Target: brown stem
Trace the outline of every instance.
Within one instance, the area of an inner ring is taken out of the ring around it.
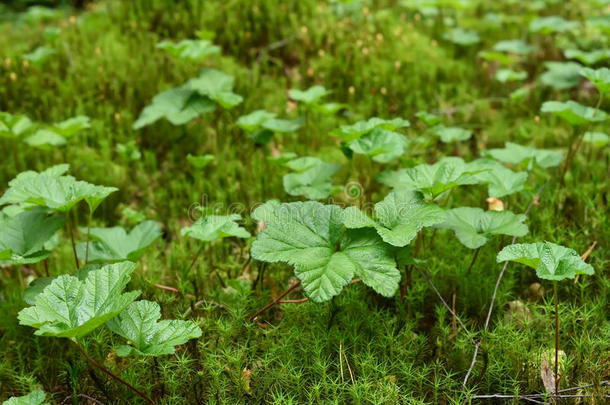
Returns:
[[[480,247],[475,250],[475,251],[472,259],[466,274],[469,275],[470,275],[471,270],[478,256],[480,249]]]
[[[282,300],[278,301],[278,304],[297,303],[303,303],[309,301],[309,298],[301,298],[303,299],[287,300]]]
[[[202,245],[199,250],[198,250],[196,254],[187,271],[188,274],[191,271],[200,255],[204,247],[204,245]]]
[[[75,259],[76,269],[78,270],[80,267],[76,250],[76,247],[74,237],[74,222],[73,218],[70,214],[70,212],[68,212],[68,219],[70,223],[69,225],[71,240],[74,258]]]
[[[559,321],[558,302],[557,285],[557,281],[554,281],[554,290],[555,312],[555,396],[559,395],[558,394],[558,387],[559,379],[558,368],[559,370],[558,364],[559,342]]]
[[[91,227],[92,215],[91,209],[90,209],[89,213],[87,229],[87,239],[86,244],[85,261],[85,265],[89,264],[88,263],[89,244],[90,242],[90,231]]]
[[[249,318],[250,321],[252,321],[265,311],[278,303],[283,298],[296,288],[301,285],[301,281],[297,281],[284,292],[274,300],[258,311]]]
[[[137,389],[127,382],[122,379],[118,376],[114,374],[94,359],[88,355],[85,351],[80,345],[81,344],[76,343],[77,348],[81,353],[90,363],[109,376],[124,385],[137,394],[147,402],[150,404],[155,405],[155,402],[151,399],[145,394]]]

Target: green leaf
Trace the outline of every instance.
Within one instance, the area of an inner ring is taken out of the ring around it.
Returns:
[[[606,95],[606,94],[610,93],[610,68],[603,67],[595,70],[590,68],[583,68],[580,72],[581,75],[585,77],[593,83],[598,90],[600,94]]]
[[[275,133],[289,133],[294,132],[301,128],[303,124],[303,119],[296,119],[292,120],[272,118],[266,121],[262,124],[262,128],[269,130]]]
[[[23,295],[24,301],[29,305],[36,305],[36,298],[39,294],[43,292],[46,287],[51,284],[57,277],[40,277],[35,279],[30,282],[29,286],[24,290]]]
[[[332,180],[332,176],[339,170],[340,165],[332,163],[328,163],[314,157],[304,157],[288,162],[287,165],[296,172],[286,174],[283,178],[283,183],[285,191],[289,194],[295,196],[304,196],[308,199],[314,200],[323,199],[329,197],[333,189]]]
[[[33,51],[29,53],[23,54],[20,56],[25,60],[26,60],[34,65],[38,65],[39,66],[43,64],[50,56],[56,53],[56,50],[46,47],[42,46],[37,48]]]
[[[524,146],[509,142],[506,142],[504,149],[491,149],[484,152],[495,159],[505,163],[518,164],[524,161],[530,161],[534,162],[539,166],[543,168],[548,168],[558,166],[563,157],[563,153],[544,149],[537,149],[532,147]]]
[[[407,190],[421,190],[427,198],[432,199],[436,198],[449,189],[463,185],[480,183],[476,174],[482,170],[487,170],[486,168],[482,169],[477,168],[473,170],[460,158],[454,157],[445,157],[433,165],[423,164],[407,169],[403,168],[396,171],[386,171],[379,174],[376,178],[380,183],[396,189]]]
[[[197,95],[193,90],[183,87],[178,87],[159,93],[152,99],[152,103],[144,108],[139,117],[133,124],[133,129],[138,129],[151,124],[162,118],[166,119],[173,125],[182,125],[187,123],[202,114],[213,112],[215,109],[215,102],[206,96]]]
[[[272,215],[267,214],[270,207],[266,206],[262,212],[266,212],[266,227],[253,244],[251,251],[252,257],[258,260],[270,262],[284,262],[294,266],[296,275],[301,281],[305,292],[313,302],[327,301],[339,293],[355,276],[384,296],[392,296],[398,288],[400,274],[395,265],[391,250],[372,229],[347,230],[343,231],[343,212],[340,207],[312,202],[298,202],[277,205]]]
[[[43,260],[47,258],[50,252],[44,249],[44,244],[65,224],[65,217],[61,216],[54,216],[50,217],[45,209],[38,208],[22,212],[13,217],[4,216],[0,214],[0,252],[9,251],[9,258],[5,259],[10,263],[15,265],[20,264],[35,263]]]
[[[572,62],[545,62],[544,64],[547,69],[547,71],[540,75],[540,81],[545,85],[553,88],[557,90],[564,90],[576,87],[580,82],[580,71],[582,67],[580,64]]]
[[[462,141],[470,139],[472,136],[472,131],[458,127],[447,127],[443,125],[438,125],[432,129],[435,134],[440,137],[441,141],[445,143],[449,143],[457,141]]]
[[[60,176],[51,171],[38,173],[30,171],[20,175],[9,183],[9,188],[0,199],[0,204],[14,204],[27,203],[47,207],[59,212],[67,212],[81,201],[85,200],[93,212],[108,195],[118,190],[117,188],[94,185],[83,181],[77,181],[73,176]],[[54,168],[64,169],[64,167],[55,166]]]
[[[606,60],[610,57],[610,49],[601,49],[588,52],[577,49],[565,49],[564,52],[564,56],[569,59],[576,59],[586,65],[594,65],[601,61]]]
[[[600,148],[606,146],[609,142],[610,144],[610,138],[607,134],[599,132],[587,132],[584,134],[583,141],[592,144],[596,147]]]
[[[249,132],[253,132],[258,130],[261,128],[262,124],[276,117],[275,113],[268,112],[264,110],[255,110],[249,114],[240,116],[236,122],[237,126],[245,131]]]
[[[194,323],[190,321],[174,320],[167,320],[159,321],[161,315],[160,306],[155,302],[142,300],[131,303],[127,308],[116,317],[107,323],[108,329],[128,340],[132,346],[121,346],[116,352],[121,358],[133,353],[148,356],[157,356],[175,353],[175,346],[186,343],[190,339],[199,338],[202,333],[201,329]]]
[[[23,115],[15,115],[5,112],[0,111],[0,137],[9,138],[16,138],[22,135],[32,127],[32,122],[27,116]]]
[[[325,115],[332,115],[337,113],[340,111],[348,109],[349,105],[344,103],[330,102],[328,103],[318,104],[314,105],[315,110]]]
[[[199,40],[186,39],[179,42],[167,41],[162,41],[157,44],[156,48],[165,50],[175,57],[190,60],[200,60],[211,54],[220,54],[220,47],[213,45],[211,41],[203,39]]]
[[[502,83],[510,82],[515,81],[521,81],[526,79],[528,75],[526,71],[516,71],[509,69],[499,69],[495,75],[496,80]]]
[[[550,34],[558,32],[564,32],[573,30],[578,27],[578,23],[573,21],[569,21],[559,16],[550,16],[548,17],[543,17],[537,18],[531,21],[529,25],[529,31],[532,32],[546,34]]]
[[[536,273],[539,278],[558,281],[568,278],[573,278],[579,274],[591,275],[595,273],[592,266],[584,262],[576,251],[565,247],[548,242],[538,242],[529,244],[515,244],[507,246],[497,255],[497,262],[512,261],[523,264],[529,267],[536,269]]]
[[[573,126],[583,125],[592,122],[604,122],[607,118],[607,114],[603,111],[582,105],[574,101],[571,100],[566,102],[552,101],[546,101],[542,106],[540,112],[551,113],[562,118]]]
[[[289,90],[289,97],[293,100],[301,102],[307,105],[314,104],[318,104],[322,98],[326,96],[332,92],[326,90],[323,86],[319,85],[315,85],[303,91],[297,89],[293,89]]]
[[[188,154],[186,158],[189,163],[195,168],[198,169],[202,169],[209,165],[209,164],[215,160],[215,156],[210,154],[203,155],[199,156],[191,155],[193,154]]]
[[[409,121],[399,118],[389,120],[373,117],[366,121],[360,121],[352,125],[344,125],[332,131],[331,135],[336,136],[348,142],[357,139],[370,132],[378,128],[390,131],[394,131],[400,128],[409,127],[410,125]]]
[[[488,184],[488,195],[491,197],[499,198],[516,193],[524,189],[524,185],[528,176],[528,172],[514,172],[495,161],[487,159],[478,159],[468,164],[470,170],[478,172],[476,176],[480,184]]]
[[[494,45],[493,49],[498,52],[512,53],[519,55],[526,55],[532,52],[536,49],[534,46],[529,45],[523,41],[519,40],[505,40],[498,42]]]
[[[62,275],[53,280],[35,299],[35,305],[21,310],[18,317],[21,325],[31,326],[37,329],[35,335],[63,337],[79,339],[116,316],[126,307],[138,297],[140,291],[134,291],[127,293],[121,293],[130,279],[130,275],[135,268],[135,264],[130,262],[123,262],[105,266],[98,270],[90,271],[83,282],[74,276]]]
[[[156,240],[162,235],[162,231],[159,225],[154,221],[145,221],[135,226],[128,234],[123,227],[99,228],[91,228],[90,233],[92,240],[89,244],[88,262],[92,263],[130,261],[135,262],[141,258],[145,250]],[[86,259],[86,247],[87,243],[80,243],[76,247],[78,257],[82,260]]]
[[[349,143],[348,146],[354,153],[370,156],[375,161],[382,163],[387,163],[403,155],[408,145],[408,140],[402,134],[378,128]]]
[[[2,405],[50,405],[45,401],[46,397],[45,393],[41,390],[35,390],[24,396],[18,397],[12,397],[2,403]]]
[[[394,246],[402,247],[409,244],[423,227],[438,224],[445,220],[446,216],[445,211],[436,204],[425,202],[422,193],[415,191],[395,191],[390,193],[380,202],[376,204],[374,209],[375,215],[374,221],[367,217],[356,207],[350,207],[345,210],[345,227],[350,228],[359,228],[373,226],[384,241]]]
[[[230,109],[241,103],[243,99],[240,95],[233,93],[234,77],[212,68],[203,68],[200,72],[198,77],[189,80],[184,86],[184,88],[191,90],[202,96],[205,96],[221,105],[224,108]]]
[[[217,215],[209,215],[198,219],[193,225],[186,227],[181,230],[182,235],[194,238],[206,242],[208,242],[229,237],[249,238],[251,234],[234,221],[242,220],[240,214],[232,214],[230,215],[223,216]]]
[[[428,126],[433,126],[441,122],[442,120],[440,116],[424,111],[420,111],[415,114],[415,116],[421,120]]]
[[[465,46],[473,45],[478,43],[481,41],[480,37],[476,31],[471,30],[467,30],[457,27],[443,34],[443,38],[455,44]]]
[[[446,221],[436,226],[441,229],[450,229],[454,231],[456,236],[461,243],[470,249],[475,249],[485,245],[492,235],[505,235],[521,237],[528,233],[528,227],[523,223],[527,217],[521,214],[517,215],[509,211],[485,211],[479,208],[465,207],[460,207],[446,211],[447,217]]]
[[[33,134],[24,139],[24,142],[33,147],[41,149],[50,149],[50,147],[55,147],[62,146],[66,144],[66,139],[62,136],[54,132],[44,129],[42,129],[37,131]]]

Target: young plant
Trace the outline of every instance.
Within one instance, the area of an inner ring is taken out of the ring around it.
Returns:
[[[566,279],[572,279],[581,274],[588,275],[594,275],[594,270],[592,266],[584,262],[579,254],[574,250],[548,242],[539,242],[528,244],[515,244],[507,246],[497,255],[497,263],[511,261],[523,264],[536,270],[536,274],[539,278],[552,281],[553,283],[555,311],[555,395],[558,396],[558,391],[559,377],[558,373],[559,353],[559,316],[557,282]]]
[[[434,227],[441,229],[449,229],[454,231],[455,235],[462,245],[475,251],[467,272],[469,274],[478,256],[481,247],[485,245],[493,235],[505,235],[521,237],[527,234],[528,230],[528,226],[523,223],[526,219],[525,215],[519,214],[515,214],[509,211],[485,211],[479,208],[469,207],[459,207],[446,211],[446,220]]]
[[[470,139],[472,136],[472,131],[458,127],[449,127],[442,125],[438,125],[431,129],[433,133],[440,138],[441,142],[448,143],[459,141],[464,141]]]
[[[46,398],[46,394],[41,390],[35,390],[24,396],[16,397],[12,397],[2,403],[2,405],[50,405],[49,403],[45,402]]]
[[[284,262],[294,266],[294,271],[307,296],[314,302],[325,302],[337,295],[356,276],[365,284],[384,296],[391,297],[397,290],[400,277],[393,255],[393,249],[385,243],[373,229],[348,229],[344,226],[346,213],[339,207],[310,201],[290,203],[269,202],[255,210],[252,216],[255,220],[264,222],[266,227],[252,244],[251,255],[254,259],[267,262]]]
[[[274,134],[282,134],[295,132],[302,127],[303,120],[299,119],[292,120],[276,118],[277,114],[261,110],[257,110],[245,115],[239,117],[236,123],[238,127],[245,131],[253,142],[258,145],[265,145],[270,142]]]
[[[127,355],[133,350],[153,356],[172,352],[175,345],[183,343],[187,340],[201,336],[201,330],[191,322],[175,321],[164,321],[158,324],[159,308],[147,301],[133,302],[140,295],[140,291],[123,292],[136,265],[131,262],[122,262],[95,269],[85,267],[74,276],[62,275],[54,279],[36,295],[31,298],[33,305],[20,311],[18,317],[21,325],[37,328],[35,335],[67,338],[74,343],[84,357],[96,367],[136,393],[149,403],[155,404],[149,397],[107,369],[87,354],[83,346],[83,338],[105,324],[113,331],[127,339],[131,339],[135,349],[127,349],[121,346],[117,349],[119,354]],[[127,308],[131,308],[127,315],[107,324],[120,314]]]
[[[333,92],[320,85],[316,85],[304,90],[292,89],[288,92],[290,99],[301,103],[305,105],[308,112],[310,110],[327,115],[331,115],[337,113],[337,112],[347,108],[346,104],[334,102],[323,103],[322,99]]]
[[[5,112],[0,111],[0,138],[6,138],[11,142],[12,146],[15,167],[18,172],[22,169],[19,161],[18,148],[18,139],[21,137],[31,129],[33,125],[30,119],[24,115],[15,115]]]
[[[506,142],[504,148],[500,149],[490,149],[484,152],[487,155],[501,162],[515,165],[525,163],[529,171],[534,164],[535,164],[542,168],[549,168],[558,166],[563,158],[563,153],[545,149],[539,149],[521,145],[510,142]]]
[[[89,232],[92,242],[79,243],[76,247],[78,257],[86,263],[111,263],[125,261],[130,261],[135,262],[139,260],[149,246],[163,234],[161,228],[156,221],[144,221],[137,225],[128,234],[123,227],[101,228],[91,228]]]
[[[76,135],[86,129],[90,128],[90,119],[86,116],[77,116],[58,123],[52,124],[44,127],[38,130],[32,135],[25,138],[24,142],[30,146],[42,149],[47,149],[51,147],[61,146],[65,145],[68,139]]]
[[[209,215],[199,218],[193,225],[182,228],[181,233],[183,235],[204,242],[198,250],[186,272],[188,273],[194,267],[196,262],[207,243],[210,250],[210,260],[212,259],[211,242],[229,237],[248,238],[252,235],[237,223],[242,217],[238,214],[232,214],[230,215]]]
[[[102,201],[112,193],[119,190],[117,188],[100,186],[77,180],[73,177],[63,174],[69,169],[69,165],[64,164],[51,167],[42,172],[27,171],[19,174],[16,178],[9,182],[9,188],[0,199],[0,205],[7,204],[17,204],[27,207],[41,206],[65,215],[69,221],[71,217],[70,212],[79,202],[85,201],[89,208],[89,229],[93,214]],[[77,225],[72,223],[70,228],[74,257],[77,269],[79,266],[74,239],[74,229]]]
[[[191,39],[186,39],[179,42],[167,41],[162,41],[157,44],[156,48],[165,50],[173,56],[177,58],[193,61],[201,60],[210,55],[215,54],[219,54],[221,50],[218,46],[214,45],[210,40],[204,39],[195,40]]]
[[[153,98],[152,103],[144,108],[139,117],[133,124],[133,129],[140,129],[153,123],[162,118],[167,119],[172,125],[184,125],[202,114],[215,111],[217,104],[224,108],[229,109],[234,107],[242,102],[243,98],[233,92],[234,82],[234,77],[212,68],[204,68],[197,77],[191,79],[182,86],[167,90],[158,94]]]
[[[288,174],[284,175],[283,180],[284,189],[289,194],[295,196],[303,196],[308,199],[313,200],[318,200],[327,198],[337,189],[332,183],[332,176],[339,170],[341,166],[337,164],[325,162],[318,158],[314,157],[303,157],[288,161],[285,165],[294,171]]]

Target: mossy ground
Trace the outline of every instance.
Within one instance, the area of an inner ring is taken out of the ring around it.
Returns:
[[[473,255],[448,231],[426,232],[421,256],[435,285],[477,338],[483,338],[481,352],[467,391],[461,387],[474,347],[422,276],[415,270],[405,300],[383,298],[357,283],[327,304],[286,304],[272,308],[253,323],[246,319],[295,281],[290,267],[248,262],[248,241],[229,240],[209,245],[194,271],[186,271],[200,244],[180,236],[180,228],[189,222],[189,208],[203,200],[226,207],[239,202],[246,209],[271,198],[290,201],[282,186],[283,169],[268,160],[269,148],[256,147],[234,123],[239,116],[261,107],[287,117],[307,116],[307,125],[297,133],[276,138],[274,148],[344,162],[335,184],[361,183],[366,198],[376,202],[388,192],[373,179],[385,167],[359,156],[348,162],[329,133],[336,126],[372,116],[413,118],[418,110],[437,111],[445,120],[475,131],[474,142],[457,147],[440,144],[413,147],[396,167],[435,161],[448,154],[469,160],[507,141],[549,148],[566,148],[571,130],[555,118],[538,115],[543,100],[574,99],[589,106],[597,104],[597,93],[584,85],[562,93],[537,84],[525,98],[513,102],[508,94],[518,87],[493,80],[493,66],[476,57],[476,49],[488,48],[499,40],[521,37],[523,19],[498,29],[487,25],[482,17],[489,10],[527,17],[517,2],[501,2],[443,16],[479,29],[484,43],[471,49],[442,41],[443,28],[438,19],[427,19],[393,1],[366,2],[361,7],[314,1],[183,1],[138,0],[133,2],[101,1],[52,21],[26,25],[7,22],[0,26],[0,110],[25,113],[35,121],[55,122],[83,113],[92,118],[92,128],[59,149],[36,151],[1,138],[0,184],[5,185],[21,169],[40,169],[66,161],[77,178],[120,188],[95,214],[94,226],[129,225],[120,212],[128,206],[163,224],[164,237],[145,253],[131,284],[146,298],[159,301],[166,317],[196,319],[204,336],[181,347],[176,356],[123,360],[111,354],[116,338],[103,329],[89,337],[88,348],[94,357],[163,404],[228,403],[463,403],[471,393],[527,393],[544,391],[539,371],[541,359],[552,357],[554,339],[551,285],[543,282],[544,293],[534,297],[528,292],[536,274],[520,266],[510,264],[501,284],[489,331],[480,335],[500,267],[494,257],[507,239],[495,238],[483,248],[470,275],[465,274]],[[610,154],[584,145],[562,183],[555,175],[528,217],[530,232],[522,241],[549,240],[582,252],[598,241],[588,260],[596,268],[596,275],[560,284],[561,343],[565,356],[560,387],[591,384],[610,378],[609,261],[608,183]],[[15,315],[24,305],[14,268],[0,269],[0,401],[41,386],[58,405],[68,396],[83,393],[106,403],[137,403],[139,398],[91,368],[68,341],[34,336],[31,328],[19,326]],[[206,64],[236,76],[236,91],[245,101],[232,111],[220,110],[179,128],[163,121],[136,132],[130,126],[155,94],[192,78]],[[158,40],[194,38],[201,29],[213,32],[223,54],[196,63],[177,60],[154,46]],[[286,90],[320,84],[333,91],[330,99],[350,104],[347,116],[322,116],[289,103]],[[44,43],[43,32],[48,25],[62,28],[52,47],[58,51],[43,67],[25,64],[19,56]],[[533,169],[524,192],[504,199],[509,209],[522,213],[552,170]],[[531,37],[539,49],[522,63],[532,78],[543,70],[543,61],[558,57],[558,50],[548,38]],[[485,188],[469,187],[452,192],[445,205],[485,206]],[[49,262],[51,275],[71,272],[73,260],[67,234]],[[592,10],[577,0],[550,5],[546,12],[581,18]],[[129,162],[116,153],[115,145],[135,140],[143,158]],[[186,163],[186,154],[214,154],[216,162],[201,171]],[[176,287],[193,298],[155,288],[154,283]],[[411,138],[424,130],[418,123],[407,131]],[[510,301],[521,301],[524,311],[511,309]],[[86,224],[86,210],[77,214],[79,224]],[[248,218],[245,227],[254,232],[257,226]],[[194,308],[196,299],[207,302]],[[601,393],[595,386],[586,393]],[[27,278],[33,270],[22,268]]]

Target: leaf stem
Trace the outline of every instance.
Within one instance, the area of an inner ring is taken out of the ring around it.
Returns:
[[[119,382],[124,385],[137,394],[147,402],[150,404],[155,405],[155,402],[151,399],[145,394],[137,389],[127,382],[122,379],[118,376],[114,374],[94,359],[90,356],[85,351],[78,342],[75,342],[77,347],[80,352],[90,363],[103,372],[115,380]]]
[[[299,286],[300,286],[301,282],[300,280],[299,280],[289,287],[288,289],[275,299],[260,310],[258,311],[249,318],[250,321],[252,321],[265,311],[275,305],[292,291]]]
[[[473,257],[466,273],[466,275],[470,275],[471,270],[478,256],[480,249],[480,247],[478,247],[475,251]]]
[[[92,218],[93,213],[90,207],[89,212],[87,230],[86,250],[85,255],[85,265],[89,264],[88,263],[88,257],[90,238],[90,234]]]
[[[70,210],[67,214],[71,239],[73,253],[77,270],[80,269],[80,265],[78,259],[74,237],[74,222],[73,215],[72,217]]]
[[[558,387],[559,379],[558,368],[559,370],[558,364],[559,342],[559,319],[558,304],[557,281],[553,282],[554,293],[555,315],[555,396],[559,395],[558,394]]]

